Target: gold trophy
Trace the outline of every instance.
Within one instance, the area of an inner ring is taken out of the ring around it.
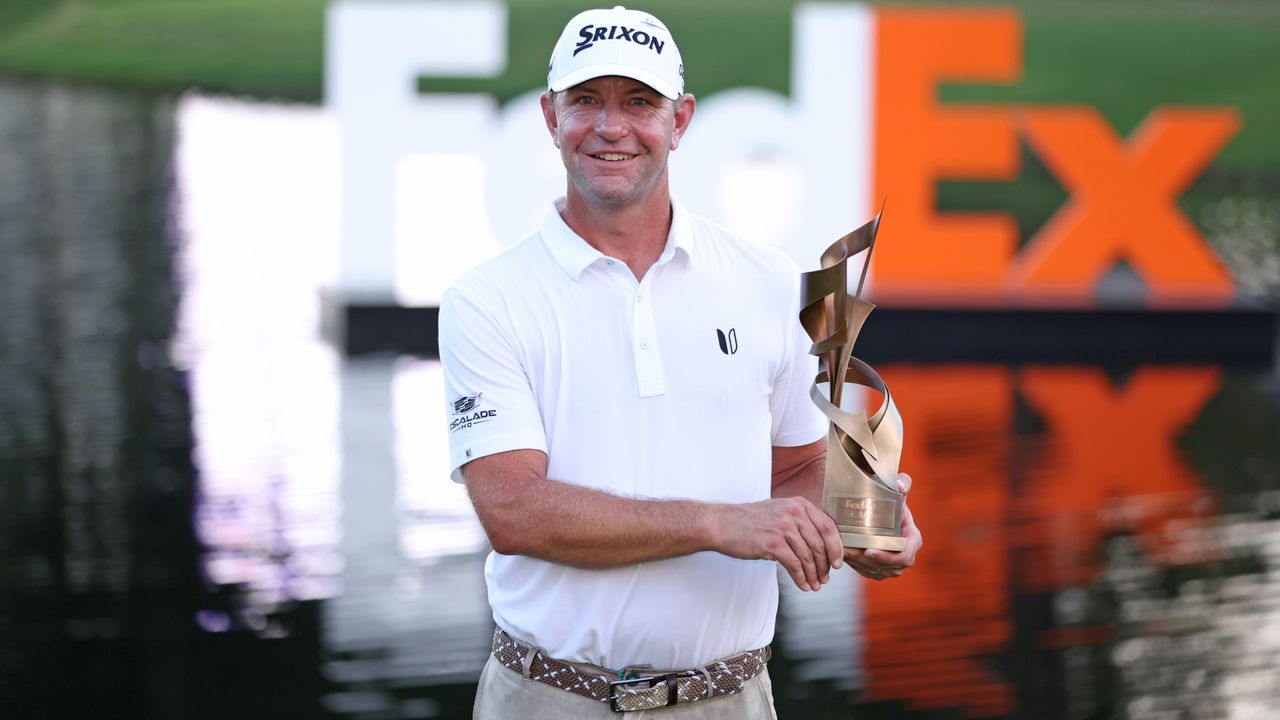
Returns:
[[[875,306],[861,297],[883,209],[871,221],[836,241],[821,255],[821,269],[802,274],[801,321],[813,342],[809,352],[820,359],[820,370],[810,391],[811,398],[830,421],[822,505],[822,509],[836,521],[844,546],[901,551],[906,547],[901,528],[905,498],[897,487],[898,466],[902,449],[903,423],[886,385],[875,370],[851,354],[863,324]],[[878,391],[882,398],[879,409],[869,417],[864,409],[850,410],[843,407],[845,385],[856,385]],[[866,254],[855,294],[848,294],[847,260],[865,250]]]

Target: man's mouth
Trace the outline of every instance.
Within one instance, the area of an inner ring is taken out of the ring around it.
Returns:
[[[591,155],[593,158],[609,161],[621,161],[631,159],[634,155],[623,153],[596,153]]]

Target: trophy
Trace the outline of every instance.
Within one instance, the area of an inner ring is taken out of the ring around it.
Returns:
[[[813,342],[809,352],[820,359],[820,369],[809,395],[830,422],[823,493],[822,509],[836,521],[844,547],[871,548],[900,551],[906,547],[901,528],[905,498],[896,485],[903,435],[902,421],[884,381],[868,364],[852,356],[853,347],[862,326],[875,306],[861,297],[883,208],[871,221],[836,241],[821,255],[821,269],[802,274],[801,322]],[[878,390],[883,400],[874,414],[868,416],[865,409],[844,409],[845,387],[851,385]],[[848,293],[847,260],[865,250],[866,254],[856,290],[852,295]]]

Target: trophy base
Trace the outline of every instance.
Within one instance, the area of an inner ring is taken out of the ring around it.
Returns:
[[[875,535],[853,532],[847,532],[841,531],[840,535],[844,547],[868,549],[877,549],[897,552],[905,549],[905,538],[898,536]]]

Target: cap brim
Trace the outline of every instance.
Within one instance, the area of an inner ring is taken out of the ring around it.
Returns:
[[[642,82],[669,99],[678,100],[681,93],[680,88],[654,74],[630,65],[603,63],[575,69],[549,85],[551,91],[560,92],[591,79],[608,76],[623,76]]]

